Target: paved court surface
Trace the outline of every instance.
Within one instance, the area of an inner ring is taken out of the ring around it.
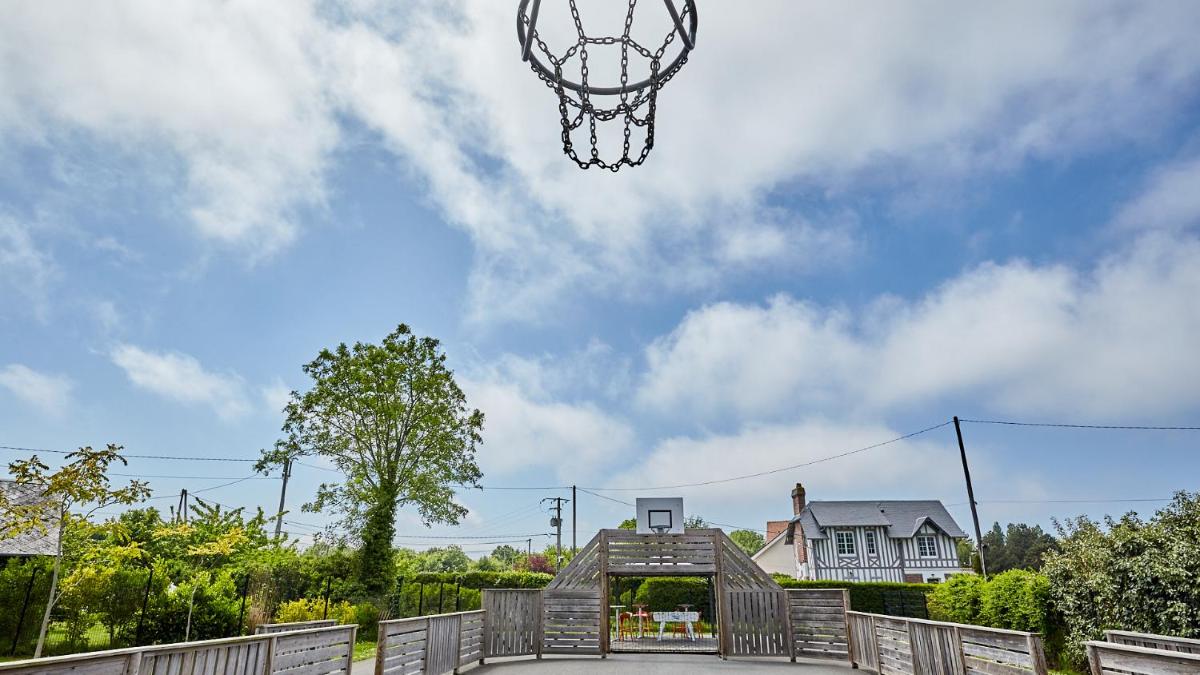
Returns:
[[[462,673],[476,673],[480,675],[565,674],[591,675],[595,674],[664,675],[672,674],[691,675],[702,675],[710,673],[793,673],[797,675],[852,675],[856,672],[847,665],[800,659],[794,664],[786,659],[733,658],[723,661],[715,655],[677,654],[637,654],[623,653],[610,655],[605,660],[594,657],[558,657],[548,656],[540,660],[528,658],[489,660],[483,667],[475,665],[462,668]],[[373,661],[361,661],[355,664],[353,675],[372,675],[374,667]]]

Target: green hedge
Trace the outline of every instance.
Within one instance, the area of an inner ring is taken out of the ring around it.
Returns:
[[[1010,570],[986,580],[971,574],[954,578],[934,590],[929,599],[931,619],[981,625],[997,628],[1041,633],[1045,636],[1053,631],[1049,599],[1049,580],[1042,574],[1024,570]]]
[[[440,584],[455,585],[460,584],[464,588],[474,589],[499,588],[533,589],[546,587],[554,577],[550,574],[535,572],[501,572],[471,571],[462,573],[450,572],[424,572],[404,578],[404,584],[416,583],[421,584]]]
[[[682,604],[690,604],[695,611],[701,611],[703,616],[711,617],[709,589],[707,579],[691,577],[653,577],[647,579],[639,586],[635,596],[635,602],[647,605],[649,611],[672,611]]]
[[[851,582],[827,580],[799,580],[776,574],[775,579],[783,588],[843,588],[849,590],[851,609],[855,611],[920,618],[927,617],[926,601],[928,594],[938,585],[928,584],[885,582]]]

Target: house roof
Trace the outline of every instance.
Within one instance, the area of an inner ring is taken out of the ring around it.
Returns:
[[[827,538],[821,528],[844,526],[878,526],[887,528],[887,536],[894,538],[908,538],[913,536],[926,521],[930,522],[949,536],[959,538],[966,536],[939,500],[909,500],[905,501],[812,501],[791,521],[801,525],[806,538],[811,539]]]
[[[58,530],[55,526],[46,535],[36,530],[22,533],[14,537],[0,537],[0,557],[15,556],[56,555]],[[26,504],[44,502],[45,498],[42,492],[33,486],[23,485],[9,480],[0,480],[0,488],[9,500],[15,503]],[[48,508],[52,508],[48,503]]]

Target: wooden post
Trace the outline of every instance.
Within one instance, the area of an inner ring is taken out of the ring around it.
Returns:
[[[387,623],[382,621],[378,624],[377,643],[374,675],[383,675],[385,664],[385,657],[388,639],[388,630]],[[351,672],[348,669],[347,673]]]
[[[1035,675],[1047,675],[1048,671],[1043,645],[1040,636],[1032,634],[1027,637],[1029,651],[1032,661],[1032,665]]]
[[[351,626],[347,657],[346,660],[346,674],[352,673],[354,660],[354,651],[356,643],[357,633],[357,624],[352,624]],[[377,644],[377,657],[379,652]]]
[[[782,590],[779,592],[785,621],[784,622],[787,643],[791,662],[796,662],[796,652],[795,637],[792,626],[791,619],[791,608],[789,596],[786,590]]]
[[[535,647],[537,659],[542,659],[544,642],[544,589],[535,593],[535,602],[534,602],[536,613],[536,627],[534,636],[536,643]]]
[[[962,675],[967,675],[967,665],[965,657],[965,651],[963,647],[963,642],[961,632],[961,628],[957,625],[953,625],[953,633],[960,664]]]
[[[919,667],[919,655],[925,651],[918,648],[917,625],[913,622],[905,620],[905,624],[909,639],[909,648],[913,671],[913,675],[936,675],[932,673],[927,673]]]
[[[598,559],[598,566],[600,574],[600,644],[601,658],[605,659],[610,649],[609,633],[611,628],[609,622],[609,589],[607,536],[604,529],[599,532],[597,555]]]
[[[481,590],[481,610],[482,614],[481,623],[481,630],[482,630],[480,646],[480,656],[477,662],[481,665],[485,664],[487,644],[488,628],[488,618],[489,614],[485,608],[483,601],[483,595],[485,591]]]
[[[267,641],[267,647],[265,657],[265,665],[264,672],[269,675],[273,670],[273,664],[275,655],[277,639],[277,634],[272,634]]]
[[[462,615],[456,613],[455,622],[455,639],[454,666],[451,673],[458,675],[461,664],[461,653],[462,619]]]
[[[1089,644],[1086,646],[1086,650],[1089,667],[1089,672],[1093,675],[1104,675],[1101,666],[1100,657],[1096,648],[1094,645]]]
[[[876,672],[880,672],[882,669],[882,657],[880,648],[875,616],[870,614],[870,624],[871,636],[874,648]]]
[[[140,651],[129,654],[126,664],[124,675],[139,675],[141,658],[141,652]]]
[[[847,654],[851,667],[857,669],[859,665],[855,664],[854,655],[855,641],[851,627],[848,612],[850,608],[849,593],[849,589],[842,589],[843,615],[843,619],[846,631],[847,647]]]
[[[714,558],[715,576],[717,587],[717,592],[719,631],[719,654],[722,659],[727,659],[730,653],[732,644],[732,632],[729,619],[729,608],[728,585],[725,576],[721,541],[716,530],[710,530],[710,537],[714,551]]]

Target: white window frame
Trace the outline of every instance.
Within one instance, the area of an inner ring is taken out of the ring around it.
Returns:
[[[932,535],[918,535],[916,539],[918,555],[922,558],[937,558],[937,552],[936,537]],[[922,545],[923,541],[928,541],[931,553],[926,554]]]
[[[853,530],[835,530],[834,537],[835,549],[838,557],[853,557],[857,556],[856,544]],[[846,535],[850,538],[844,543],[848,543],[848,548],[847,552],[843,552],[841,535]]]
[[[866,551],[868,555],[878,555],[877,537],[876,532],[871,530],[865,531]]]

